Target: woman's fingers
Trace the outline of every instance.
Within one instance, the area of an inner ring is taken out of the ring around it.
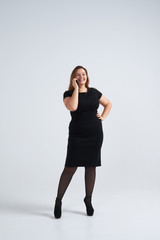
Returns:
[[[96,114],[99,119],[100,117],[100,115],[97,111],[97,114]]]
[[[99,119],[103,121],[103,117],[97,112],[97,114],[96,114]]]

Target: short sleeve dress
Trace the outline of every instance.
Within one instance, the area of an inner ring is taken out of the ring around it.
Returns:
[[[99,99],[101,98],[102,94],[100,91],[92,87],[88,87],[87,92],[78,92],[78,108],[74,111],[70,111],[71,119],[68,129],[68,138],[67,151],[65,163],[65,167],[80,167],[85,166],[92,167],[101,166],[101,149],[103,141],[103,133],[102,120],[96,116],[99,105]],[[63,98],[72,96],[74,90],[68,90],[63,93]]]

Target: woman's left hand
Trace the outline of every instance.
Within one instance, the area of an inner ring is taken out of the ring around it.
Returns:
[[[97,112],[97,114],[96,114],[98,118],[102,120],[103,121],[104,120],[102,116]]]

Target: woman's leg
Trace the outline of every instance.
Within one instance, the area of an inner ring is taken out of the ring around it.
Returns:
[[[77,169],[77,167],[64,167],[64,169],[61,175],[59,182],[57,193],[57,199],[61,199],[60,200],[62,199],[67,188],[74,174]]]
[[[86,195],[84,199],[84,201],[86,205],[87,215],[92,216],[94,212],[94,211],[91,201],[93,191],[95,182],[96,174],[96,167],[85,167],[85,189]]]
[[[96,167],[85,167],[85,187],[86,195],[87,197],[91,197],[92,195],[95,182],[96,174]]]
[[[55,218],[60,218],[61,216],[61,211],[62,201],[61,201],[68,186],[77,168],[78,167],[64,167],[64,169],[61,175],[59,182],[57,193],[57,197],[55,203],[54,210],[54,214]]]

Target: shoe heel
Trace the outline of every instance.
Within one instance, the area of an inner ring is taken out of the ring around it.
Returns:
[[[91,203],[91,197],[85,197],[84,200],[84,202],[86,206],[86,211],[88,216],[92,216],[94,213],[94,209]]]
[[[54,210],[54,214],[55,218],[58,218],[56,219],[61,218],[62,213],[61,209],[62,203],[61,199],[56,198],[55,203]]]

